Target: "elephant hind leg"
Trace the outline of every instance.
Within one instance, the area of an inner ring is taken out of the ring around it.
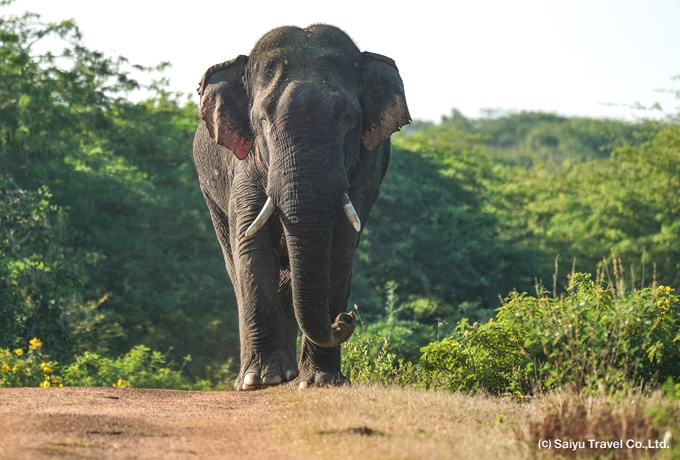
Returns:
[[[222,249],[226,267],[228,274],[234,285],[235,276],[233,255],[231,250],[229,224],[227,215],[221,207],[216,202],[209,193],[203,190],[203,195],[210,213],[211,218],[216,235]]]

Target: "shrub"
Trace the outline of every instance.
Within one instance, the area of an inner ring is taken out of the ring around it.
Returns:
[[[17,387],[84,386],[154,388],[194,390],[207,390],[212,389],[207,381],[192,382],[183,371],[185,364],[191,360],[191,356],[186,356],[181,366],[175,370],[173,363],[168,363],[166,356],[143,345],[137,346],[124,355],[114,359],[89,352],[77,356],[73,362],[61,367],[56,361],[51,361],[42,348],[42,341],[33,337],[26,350],[19,348],[12,350],[0,348],[0,387]]]
[[[680,451],[680,384],[674,383],[673,379],[668,379],[659,389],[643,397],[639,389],[629,389],[616,394],[596,397],[563,392],[544,397],[541,409],[529,422],[513,428],[518,439],[527,446],[533,456],[539,456],[539,449],[547,447],[554,456],[583,456],[589,458],[643,458],[659,456],[663,458],[679,458]],[[561,448],[555,444],[556,439],[562,442]],[[568,449],[565,444],[567,439],[571,444]],[[537,440],[544,441],[538,445]]]
[[[647,383],[680,375],[680,309],[672,288],[663,286],[625,292],[603,287],[585,274],[576,274],[571,277],[568,296],[559,298],[533,297],[523,293],[512,293],[498,312],[495,319],[474,329],[464,320],[458,323],[453,337],[424,347],[421,365],[431,374],[434,384],[454,390],[527,393],[539,390],[572,387],[576,389],[623,388],[630,384]]]
[[[665,422],[659,423],[645,406],[651,404],[651,409],[661,409],[672,412],[678,410],[678,403],[655,396],[642,400],[639,396],[632,395],[632,401],[618,402],[610,398],[604,398],[594,401],[575,395],[567,395],[565,401],[559,401],[538,418],[529,422],[526,427],[515,428],[518,439],[523,439],[534,457],[539,454],[537,440],[543,440],[550,443],[550,452],[557,456],[583,456],[589,458],[641,458],[640,454],[650,446],[650,457],[661,453],[663,458],[676,458],[680,445],[674,439],[674,434],[678,432],[679,425]],[[572,443],[569,448],[565,449],[567,440]],[[561,447],[555,442],[561,440]]]
[[[27,348],[17,348],[13,350],[0,348],[0,387],[19,387],[38,386],[42,387],[57,386],[63,386],[61,379],[54,375],[55,362],[50,361],[42,349],[42,343],[38,338],[34,338],[29,341]]]
[[[418,364],[405,363],[386,351],[388,342],[377,349],[359,335],[346,346],[345,372],[353,379],[383,383],[391,380],[431,388],[442,388],[453,391],[525,394],[563,388],[589,392],[624,389],[636,385],[651,385],[680,376],[680,305],[672,287],[663,286],[627,291],[593,281],[588,274],[572,274],[566,297],[550,297],[543,293],[535,297],[513,291],[507,298],[495,317],[484,324],[470,324],[466,318],[458,322],[450,337],[431,343],[421,349],[422,355]]]
[[[181,370],[186,363],[190,361],[190,356],[184,357],[184,362],[180,369],[173,369],[168,364],[164,355],[145,346],[141,345],[135,347],[123,356],[115,359],[100,356],[94,353],[86,352],[82,355],[77,357],[74,363],[64,367],[61,371],[65,386],[103,386],[149,388],[184,389],[193,389],[192,385]]]
[[[357,332],[343,347],[344,357],[342,363],[342,372],[354,383],[377,383],[385,385],[394,384],[402,386],[417,383],[417,369],[412,363],[401,359],[397,359],[395,354],[389,351],[390,343],[389,337],[378,335],[369,335]]]

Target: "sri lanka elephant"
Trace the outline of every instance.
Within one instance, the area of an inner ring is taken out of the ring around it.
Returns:
[[[242,56],[207,69],[200,83],[200,120],[194,136],[193,154],[199,180],[237,297],[240,338],[240,371],[235,383],[236,390],[251,390],[290,381],[298,386],[348,383],[340,369],[340,344],[350,337],[355,327],[355,315],[346,313],[354,252],[388,166],[391,134],[410,121],[402,81],[393,59],[359,50],[348,36],[338,28],[326,25],[313,25],[307,28],[284,27],[273,30],[260,39],[249,56]],[[302,334],[299,364],[295,361],[298,327]]]

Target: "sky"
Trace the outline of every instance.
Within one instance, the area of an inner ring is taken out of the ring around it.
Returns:
[[[642,116],[660,116],[680,112],[680,101],[667,91],[680,89],[680,81],[672,78],[680,74],[680,0],[391,0],[348,0],[333,2],[298,0],[280,1],[230,1],[204,0],[163,2],[155,0],[94,1],[90,0],[17,0],[11,6],[0,9],[0,13],[33,11],[52,21],[73,18],[83,33],[83,42],[88,48],[126,57],[133,63],[151,66],[167,60],[173,66],[162,74],[170,79],[170,90],[189,94],[198,103],[195,90],[204,71],[212,65],[248,53],[259,38],[270,29],[283,25],[307,26],[314,23],[334,24],[349,34],[361,50],[384,54],[396,60],[404,85],[412,118],[437,122],[455,108],[468,118],[476,118],[492,110],[503,112],[540,111],[563,115],[634,120]],[[664,112],[634,110],[635,105],[650,106],[659,102]]]

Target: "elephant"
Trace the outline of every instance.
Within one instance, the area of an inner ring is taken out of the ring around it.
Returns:
[[[348,384],[349,380],[341,373],[341,344],[351,336],[357,323],[354,313],[346,313],[354,253],[388,167],[391,135],[411,120],[400,75],[394,60],[378,54],[360,51],[347,34],[334,26],[317,24],[304,29],[288,25],[267,32],[248,54],[210,67],[202,77],[198,90],[200,97],[199,119],[193,142],[193,156],[199,182],[222,251],[228,275],[234,287],[238,312],[240,348],[240,370],[233,387],[237,390],[254,390],[284,383],[298,387]]]

